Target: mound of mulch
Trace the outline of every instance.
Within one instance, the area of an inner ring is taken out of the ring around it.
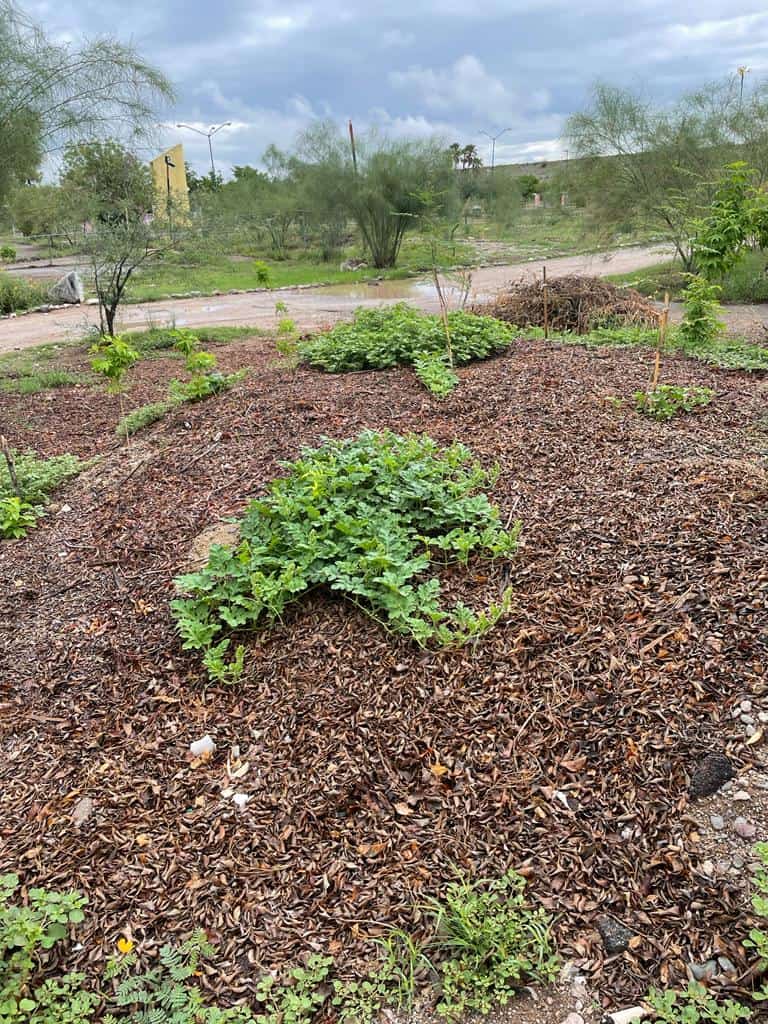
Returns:
[[[574,275],[550,279],[546,286],[546,305],[549,328],[556,332],[586,333],[595,327],[625,325],[653,327],[659,323],[659,313],[651,302],[633,289],[617,287],[601,278]],[[545,326],[545,286],[542,279],[531,281],[524,279],[509,285],[494,300],[472,307],[473,312],[489,315],[519,326]]]
[[[52,454],[72,445],[105,453],[100,463],[67,486],[38,530],[0,550],[0,872],[18,870],[25,884],[86,891],[91,907],[66,964],[96,973],[122,933],[150,958],[161,944],[204,926],[218,947],[216,968],[200,981],[230,998],[251,993],[262,970],[283,967],[315,950],[330,951],[353,974],[375,956],[370,940],[394,924],[424,936],[423,897],[439,894],[458,866],[482,878],[516,867],[529,877],[531,895],[555,913],[557,944],[587,973],[607,1006],[634,1004],[652,983],[684,984],[687,963],[726,954],[745,973],[746,898],[738,879],[704,871],[700,836],[688,802],[690,776],[705,754],[722,749],[740,770],[762,756],[763,742],[748,745],[731,712],[738,701],[765,690],[768,664],[768,479],[760,461],[761,383],[671,356],[663,370],[681,384],[717,387],[717,399],[698,414],[661,425],[605,400],[646,386],[654,353],[636,349],[603,352],[525,341],[497,360],[462,368],[460,388],[442,403],[430,398],[409,370],[332,375],[277,367],[266,343],[235,349],[255,370],[249,380],[216,400],[182,407],[135,440],[130,454],[110,436],[120,412],[114,397],[72,388],[37,397],[3,396],[0,432]],[[456,567],[444,579],[449,598],[485,605],[511,584],[516,602],[504,622],[476,645],[459,651],[422,651],[331,594],[317,591],[249,642],[246,677],[236,688],[209,684],[196,657],[182,651],[168,608],[174,575],[188,566],[193,540],[213,524],[239,513],[304,445],[366,428],[425,431],[444,444],[458,438],[501,472],[494,493],[504,520],[523,519],[523,545],[513,561]],[[142,364],[126,399],[130,406],[155,396],[178,366],[158,360]],[[610,955],[596,926],[607,916],[632,932],[628,950]],[[194,761],[188,747],[207,733],[217,744],[209,762]],[[250,798],[239,810],[232,794]]]

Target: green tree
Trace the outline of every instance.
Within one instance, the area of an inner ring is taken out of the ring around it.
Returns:
[[[565,128],[571,154],[580,158],[581,185],[588,192],[593,213],[601,223],[614,226],[628,221],[662,230],[674,245],[686,270],[693,266],[689,225],[708,205],[717,169],[734,157],[738,140],[735,133],[737,119],[730,91],[716,87],[685,97],[671,107],[658,108],[631,91],[599,83],[594,87],[589,108],[570,117]]]
[[[96,218],[101,221],[125,221],[140,217],[152,210],[154,191],[151,173],[148,165],[115,140],[71,144],[65,150],[60,183],[73,197],[83,219]]]
[[[166,77],[142,59],[132,47],[104,37],[82,44],[52,41],[41,28],[24,15],[13,0],[0,0],[0,195],[1,203],[13,186],[35,179],[44,154],[72,142],[119,133],[134,137],[152,132],[156,123],[158,106],[173,99],[173,91]]]
[[[76,219],[68,194],[58,186],[37,184],[24,186],[15,190],[10,198],[9,207],[13,224],[27,236],[48,236],[49,244],[53,249],[55,235],[64,235],[70,244],[74,241]]]

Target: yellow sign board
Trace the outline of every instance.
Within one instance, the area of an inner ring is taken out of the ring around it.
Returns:
[[[170,210],[176,215],[190,211],[183,147],[181,143],[166,150],[150,162],[155,189],[156,201],[155,216],[165,216]]]

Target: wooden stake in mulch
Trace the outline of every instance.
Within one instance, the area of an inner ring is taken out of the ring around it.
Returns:
[[[651,383],[651,391],[657,387],[660,375],[661,353],[665,345],[666,341],[670,307],[670,297],[668,292],[665,293],[664,308],[661,314],[659,325],[658,337],[655,356],[653,377]]]
[[[548,296],[547,273],[546,265],[544,265],[542,269],[543,277],[543,315],[544,337],[547,341],[549,332],[548,317]]]
[[[14,460],[9,447],[6,437],[0,434],[0,445],[8,470],[12,486],[18,498],[22,500],[22,493],[16,472]]]

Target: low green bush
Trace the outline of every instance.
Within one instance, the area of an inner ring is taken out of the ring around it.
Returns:
[[[680,412],[689,413],[697,407],[709,404],[712,400],[714,393],[711,389],[704,387],[695,387],[691,388],[675,385],[659,385],[648,391],[637,391],[634,396],[637,409],[641,412],[659,421],[668,421]]]
[[[684,314],[683,319],[676,332],[677,341],[685,350],[694,353],[713,344],[723,332],[726,323],[719,318],[723,312],[719,300],[722,288],[711,283],[704,278],[696,275],[691,275],[684,295]]]
[[[414,360],[414,369],[417,377],[427,390],[438,397],[444,397],[452,392],[459,383],[459,379],[451,367],[446,354],[439,352],[425,352],[417,355]]]
[[[327,332],[313,336],[300,344],[299,355],[311,366],[329,372],[339,372],[369,369],[380,369],[412,364],[425,353],[445,353],[447,348],[445,326],[440,316],[424,314],[402,302],[393,306],[357,309],[352,322],[339,323]],[[453,365],[461,365],[507,350],[515,335],[514,329],[499,320],[462,311],[453,311],[447,316]]]
[[[327,441],[318,449],[303,449],[299,461],[283,464],[287,475],[272,482],[266,497],[252,502],[240,526],[241,543],[235,549],[215,546],[204,570],[177,579],[177,587],[188,596],[171,603],[185,649],[204,651],[204,663],[212,679],[235,679],[242,670],[244,647],[238,646],[233,664],[225,663],[233,632],[278,619],[288,605],[312,587],[323,585],[348,597],[394,631],[411,637],[419,643],[462,644],[491,628],[506,608],[505,602],[478,613],[459,602],[451,611],[440,608],[440,580],[424,577],[433,559],[466,563],[472,553],[508,557],[516,549],[519,524],[509,531],[501,526],[498,511],[482,491],[496,480],[496,473],[483,470],[465,446],[457,443],[442,451],[430,437],[366,431],[348,441]]]
[[[0,247],[0,262],[14,262],[17,257],[17,250],[11,245],[5,244]]]
[[[83,922],[86,899],[76,892],[52,893],[35,887],[29,890],[27,904],[15,902],[20,880],[15,874],[0,875],[0,1023],[5,1024],[87,1024],[101,999],[83,989],[84,974],[70,974],[44,980],[39,977],[41,963],[47,960],[53,947],[67,936],[71,925]]]
[[[50,494],[66,480],[80,472],[84,465],[74,456],[64,455],[42,460],[32,453],[9,453],[13,472],[6,456],[0,455],[0,539],[21,538],[43,513]]]
[[[4,315],[27,310],[47,303],[47,294],[46,289],[36,283],[21,277],[5,273],[0,273],[0,314]]]
[[[524,985],[549,983],[556,977],[560,966],[551,935],[552,919],[544,910],[530,906],[525,896],[525,880],[514,871],[496,880],[475,882],[462,878],[449,885],[443,899],[429,901],[426,908],[434,914],[435,938],[432,945],[448,956],[441,964],[441,999],[437,1007],[438,1014],[452,1019],[465,1017],[469,1013],[488,1014],[496,1005],[505,1005]]]
[[[178,403],[171,400],[166,400],[143,405],[133,410],[121,419],[116,428],[117,435],[124,438],[134,434],[165,417]]]

